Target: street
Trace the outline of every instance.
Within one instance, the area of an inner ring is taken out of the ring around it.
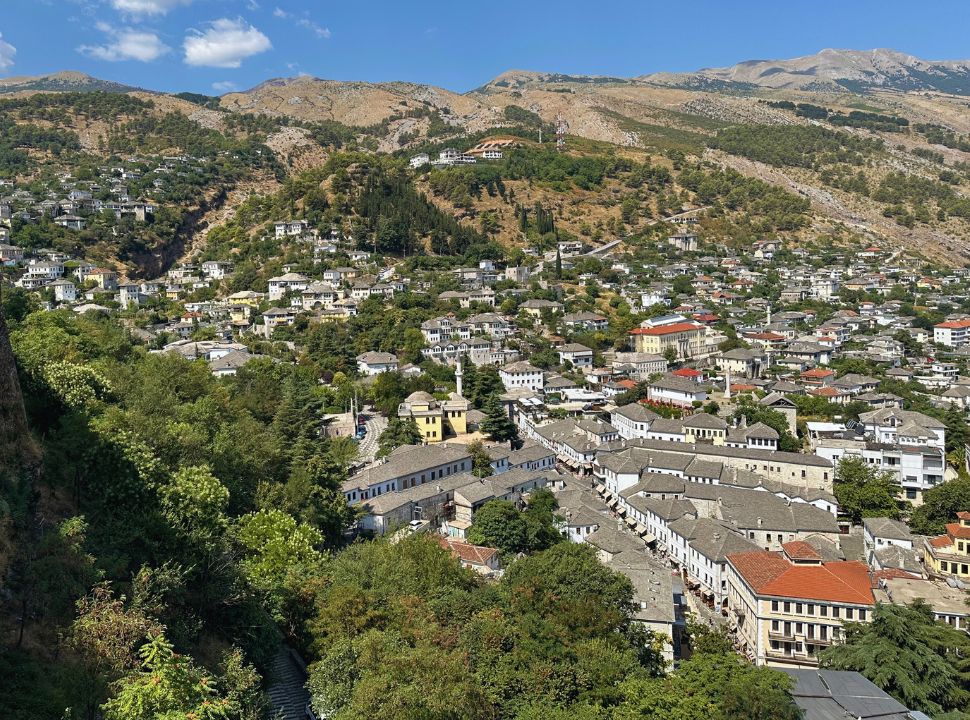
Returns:
[[[361,417],[366,419],[363,424],[367,431],[365,436],[359,443],[358,463],[363,464],[369,464],[374,460],[378,449],[378,441],[381,434],[388,424],[388,420],[381,414],[371,409],[365,413],[361,413]]]

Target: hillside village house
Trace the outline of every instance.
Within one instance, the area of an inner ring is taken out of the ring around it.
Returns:
[[[951,348],[956,348],[965,345],[970,337],[970,318],[963,318],[965,319],[949,320],[935,325],[933,331],[933,341],[946,347]]]
[[[639,403],[632,403],[616,408],[611,414],[609,423],[615,427],[620,437],[624,439],[647,438],[652,423],[661,416]]]
[[[817,666],[819,652],[843,637],[842,621],[869,622],[875,603],[868,566],[856,561],[825,561],[808,542],[796,541],[785,544],[781,553],[760,551],[732,554],[727,557],[728,600],[731,620],[741,643],[741,651],[757,664],[784,667]]]
[[[573,367],[579,369],[593,367],[593,350],[586,346],[576,343],[570,343],[560,346],[558,349],[559,358],[561,364],[570,363]]]
[[[648,399],[653,402],[688,408],[696,404],[705,402],[710,391],[710,387],[685,378],[672,375],[667,375],[648,383]]]
[[[303,220],[292,220],[290,221],[278,221],[274,223],[274,233],[277,238],[288,236],[300,236],[307,232],[309,225],[307,221]]]
[[[356,359],[358,367],[358,371],[367,376],[372,376],[387,372],[391,372],[397,370],[399,366],[398,358],[393,354],[384,352],[370,351],[357,356]]]
[[[544,386],[544,378],[542,370],[533,366],[529,363],[524,361],[518,361],[500,368],[499,373],[500,378],[506,390],[510,390],[525,388],[535,391],[541,391]]]
[[[923,551],[924,562],[927,572],[933,577],[953,577],[965,580],[970,579],[970,511],[957,512],[956,522],[946,524],[946,532],[942,535],[925,539]]]
[[[287,273],[281,276],[270,278],[268,282],[268,296],[270,301],[280,300],[287,292],[301,292],[306,289],[310,282],[306,276],[296,273]]]

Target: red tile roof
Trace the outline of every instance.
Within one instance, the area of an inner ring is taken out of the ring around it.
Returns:
[[[948,535],[954,538],[970,539],[970,527],[964,527],[957,523],[949,523],[945,525]]]
[[[970,512],[966,511],[960,511],[956,513],[956,514],[959,519],[966,520],[970,520]]]
[[[791,559],[814,560],[820,560],[821,557],[814,547],[808,543],[803,541],[792,541],[782,545],[785,552]]]
[[[970,327],[970,319],[963,319],[961,320],[956,320],[943,322],[936,325],[933,327],[937,328],[958,329]]]
[[[695,369],[687,368],[682,368],[672,372],[671,374],[676,376],[688,378],[696,378],[701,376],[703,374],[701,372]]]
[[[660,336],[667,335],[681,332],[696,331],[703,329],[702,327],[694,323],[681,322],[650,328],[636,328],[629,333],[635,335]]]
[[[952,542],[951,538],[947,535],[943,535],[935,537],[929,539],[929,542],[932,547],[939,549],[951,546]]]
[[[466,563],[476,565],[488,566],[489,562],[498,552],[496,549],[480,546],[473,545],[462,541],[438,536],[438,542],[443,548],[450,551],[452,556]]]
[[[817,368],[814,369],[806,370],[801,373],[801,377],[810,378],[823,378],[832,376],[835,373],[831,370]]]
[[[809,390],[809,393],[816,396],[833,397],[842,396],[842,392],[834,388],[826,386]]]
[[[777,597],[871,605],[875,603],[867,565],[856,561],[841,561],[807,565],[795,564],[778,553],[766,551],[754,551],[727,556],[728,561],[757,594]]]

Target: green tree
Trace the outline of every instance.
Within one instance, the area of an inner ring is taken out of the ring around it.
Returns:
[[[825,649],[820,655],[820,666],[833,669],[858,671],[909,708],[933,715],[951,710],[965,710],[970,702],[970,638],[964,633],[934,619],[932,610],[919,600],[911,605],[878,604],[869,624],[845,623],[845,642]]]
[[[261,708],[248,705],[258,697],[258,675],[252,672],[233,673],[234,677],[244,683],[244,687],[235,687],[227,692],[223,682],[198,667],[187,657],[177,654],[163,634],[152,636],[139,652],[143,665],[139,671],[127,675],[118,682],[115,695],[102,706],[105,720],[156,720],[163,717],[172,720],[220,720],[224,718],[257,718]]]
[[[693,280],[689,275],[677,275],[672,282],[672,291],[677,294],[686,295],[690,296],[694,294],[694,289],[692,284]]]
[[[518,430],[508,414],[506,407],[497,395],[492,395],[486,402],[483,409],[485,416],[480,425],[482,432],[486,434],[489,439],[498,442],[508,442],[513,445],[518,438]]]
[[[897,500],[900,489],[892,473],[878,470],[867,464],[863,458],[856,456],[844,456],[836,466],[835,480],[833,488],[842,513],[858,524],[865,517],[887,517],[897,519],[901,516]]]
[[[488,477],[492,475],[494,471],[491,465],[491,459],[483,443],[479,439],[467,445],[467,451],[471,454],[473,463],[472,473],[477,477],[482,478]]]
[[[378,457],[386,457],[395,449],[403,445],[416,445],[422,443],[422,436],[413,418],[403,418],[393,417],[380,435]]]
[[[946,524],[954,521],[957,512],[964,511],[970,508],[970,477],[963,475],[958,478],[938,485],[930,489],[923,494],[923,504],[914,509],[909,523],[913,532],[923,535],[932,535],[944,532]]]
[[[292,576],[303,577],[316,568],[322,558],[318,550],[323,542],[323,536],[318,530],[308,525],[299,523],[291,516],[279,510],[263,510],[240,518],[236,528],[236,537],[246,552],[242,564],[243,572],[250,583],[267,597],[269,606],[279,621],[290,590],[288,582]]]
[[[504,556],[509,557],[528,549],[528,528],[525,519],[513,503],[505,500],[491,500],[483,505],[475,514],[467,535],[469,542],[498,549]]]

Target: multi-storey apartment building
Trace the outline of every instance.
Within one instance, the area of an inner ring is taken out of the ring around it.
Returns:
[[[791,666],[817,665],[817,655],[824,648],[842,639],[842,621],[869,622],[875,603],[868,566],[856,561],[824,561],[818,552],[805,541],[785,543],[782,553],[766,551],[747,552],[727,556],[728,599],[732,620],[743,652],[758,665]]]

